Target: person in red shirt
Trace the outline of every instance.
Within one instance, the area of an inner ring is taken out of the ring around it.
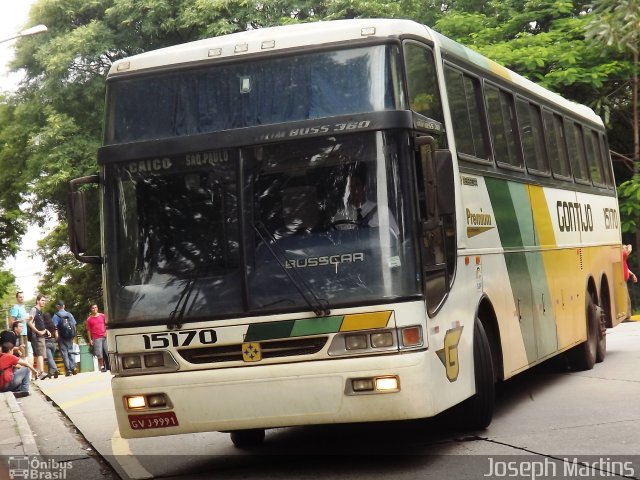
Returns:
[[[91,312],[86,321],[86,328],[90,344],[93,348],[94,355],[97,357],[99,367],[101,372],[106,372],[105,357],[108,358],[106,336],[106,322],[105,315],[99,312],[97,304],[93,304],[89,307]]]
[[[1,345],[0,362],[0,369],[1,373],[0,384],[0,392],[13,392],[16,398],[21,398],[29,395],[29,385],[30,377],[29,372],[30,370],[37,375],[37,370],[26,361],[16,357],[13,353],[13,346],[10,342],[6,342]]]
[[[628,264],[628,257],[631,253],[632,249],[632,244],[623,245],[623,271],[625,283],[630,277],[634,283],[637,283],[637,278],[635,274],[629,269]]]

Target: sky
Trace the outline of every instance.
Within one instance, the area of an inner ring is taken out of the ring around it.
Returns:
[[[29,9],[34,0],[0,0],[0,41],[11,37],[22,30],[27,21]],[[13,90],[20,76],[15,74],[9,74],[6,68],[6,64],[13,58],[13,54],[14,40],[8,42],[0,43],[0,89],[5,90]]]
[[[37,242],[45,233],[36,226],[31,226],[23,238],[20,251],[16,257],[7,261],[5,268],[9,270],[15,275],[17,286],[23,290],[27,299],[35,297],[40,272],[44,269],[39,257],[32,258],[37,246]],[[29,8],[35,0],[0,0],[0,41],[15,35],[23,29],[28,19]],[[13,91],[21,78],[21,74],[9,74],[6,64],[13,58],[14,41],[0,43],[0,90],[7,91]]]

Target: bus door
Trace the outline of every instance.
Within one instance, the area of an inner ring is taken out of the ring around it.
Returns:
[[[443,303],[450,289],[455,268],[455,207],[453,171],[451,151],[438,149],[432,136],[421,136],[416,138],[416,187],[418,194],[420,222],[419,230],[424,292],[428,313],[431,317]]]

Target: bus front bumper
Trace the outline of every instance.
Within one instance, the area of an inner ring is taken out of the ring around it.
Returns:
[[[121,437],[129,438],[197,432],[266,428],[301,425],[398,420],[428,417],[437,413],[429,396],[428,383],[432,364],[428,350],[410,353],[360,358],[212,370],[182,371],[173,373],[132,377],[113,377],[112,388]],[[163,395],[167,400],[167,407],[133,409],[127,408],[127,397]],[[380,391],[354,391],[354,380],[361,380],[357,387],[367,386],[367,379],[398,379],[398,388]]]

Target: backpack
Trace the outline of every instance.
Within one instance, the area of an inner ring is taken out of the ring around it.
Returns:
[[[60,320],[57,326],[58,331],[61,338],[66,339],[73,339],[76,333],[75,326],[70,319],[68,315],[58,315]]]

